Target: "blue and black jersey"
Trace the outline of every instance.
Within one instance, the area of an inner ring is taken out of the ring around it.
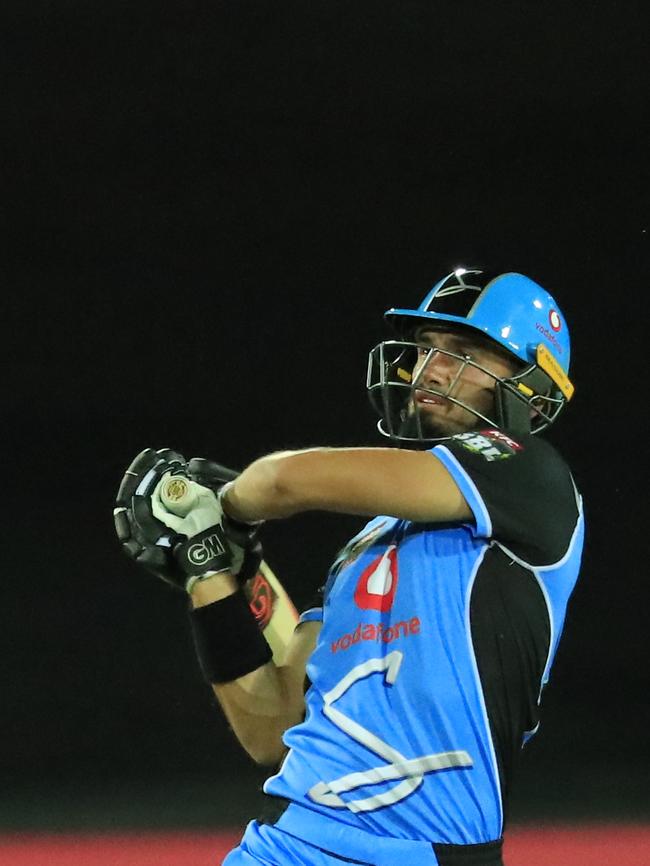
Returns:
[[[291,802],[275,826],[298,839],[322,845],[344,856],[356,831],[388,839],[459,845],[493,842],[501,838],[508,793],[522,746],[538,727],[540,694],[548,678],[563,626],[567,603],[577,578],[583,542],[582,506],[568,467],[550,444],[533,436],[515,440],[497,430],[483,430],[450,437],[430,451],[454,477],[474,515],[464,524],[416,523],[379,515],[349,542],[333,564],[324,589],[322,607],[307,610],[302,619],[322,619],[323,627],[307,668],[306,717],[283,736],[289,751],[278,773],[266,781],[265,792]]]

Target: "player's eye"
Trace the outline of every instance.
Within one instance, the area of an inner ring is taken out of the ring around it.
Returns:
[[[432,357],[437,347],[430,345],[422,345],[418,346],[417,353],[418,361],[422,362],[426,360],[427,358]]]

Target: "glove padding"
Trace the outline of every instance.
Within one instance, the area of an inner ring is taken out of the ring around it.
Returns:
[[[187,464],[187,473],[190,478],[203,486],[210,488],[214,493],[218,493],[221,488],[227,483],[236,479],[240,473],[224,466],[216,462],[203,458],[193,457]]]
[[[180,517],[171,513],[164,504],[160,495],[163,479],[159,481],[152,495],[152,512],[157,519],[174,531],[192,538],[217,523],[223,528],[231,556],[230,570],[241,586],[257,574],[263,557],[262,547],[259,538],[260,522],[250,523],[235,520],[224,513],[218,494],[225,485],[236,478],[238,473],[212,461],[202,458],[193,458],[187,463],[186,476],[190,481],[192,492],[196,497],[191,509],[186,516]]]
[[[225,513],[222,508],[222,525],[231,548],[232,560],[232,571],[241,586],[256,575],[263,559],[263,551],[259,536],[262,522],[249,523],[236,520]],[[189,477],[199,484],[210,489],[217,495],[225,485],[236,479],[240,473],[214,461],[203,458],[194,457],[189,460],[187,467]]]
[[[172,586],[185,589],[188,578],[211,571],[216,572],[231,568],[231,558],[223,528],[218,524],[200,531],[191,539],[157,519],[152,510],[152,495],[165,474],[186,474],[187,463],[183,455],[169,449],[145,449],[135,459],[125,474],[118,491],[114,516],[116,532],[125,553],[138,563]]]
[[[173,534],[151,514],[150,495],[164,473],[171,471],[181,471],[187,463],[182,455],[169,449],[154,450],[149,448],[138,454],[127,470],[119,487],[113,512],[116,532],[123,549],[127,556],[174,587],[184,587],[186,578],[171,554]]]
[[[188,588],[188,579],[230,569],[242,583],[257,573],[262,557],[261,546],[257,538],[258,527],[232,521],[224,515],[220,505],[212,491],[238,475],[235,471],[201,458],[193,458],[188,464],[182,455],[169,449],[145,449],[135,459],[125,474],[118,491],[114,516],[116,532],[124,550],[128,556],[166,582],[177,588]],[[198,498],[189,514],[183,519],[166,510],[160,499],[159,488],[163,477],[169,473],[187,476],[197,487]],[[210,482],[210,489],[192,479],[190,466],[196,471],[196,478]]]

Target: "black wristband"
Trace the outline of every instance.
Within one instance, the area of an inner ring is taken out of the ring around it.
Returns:
[[[259,627],[243,591],[239,590],[223,599],[189,611],[196,652],[204,678],[210,683],[230,682],[262,666],[272,659],[272,650]]]

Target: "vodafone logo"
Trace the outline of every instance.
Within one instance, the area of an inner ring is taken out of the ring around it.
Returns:
[[[535,326],[538,331],[547,339],[551,342],[558,352],[558,353],[562,354],[563,350],[559,342],[551,331],[539,322],[537,322]],[[560,324],[557,330],[562,326]],[[559,316],[558,319],[559,322]]]
[[[555,332],[559,332],[561,329],[561,321],[558,313],[555,309],[551,309],[549,313],[549,322],[552,328]]]
[[[361,574],[354,595],[354,600],[357,606],[364,610],[377,610],[381,612],[389,611],[393,603],[398,583],[397,554],[396,545],[390,545],[386,551],[372,561]]]

